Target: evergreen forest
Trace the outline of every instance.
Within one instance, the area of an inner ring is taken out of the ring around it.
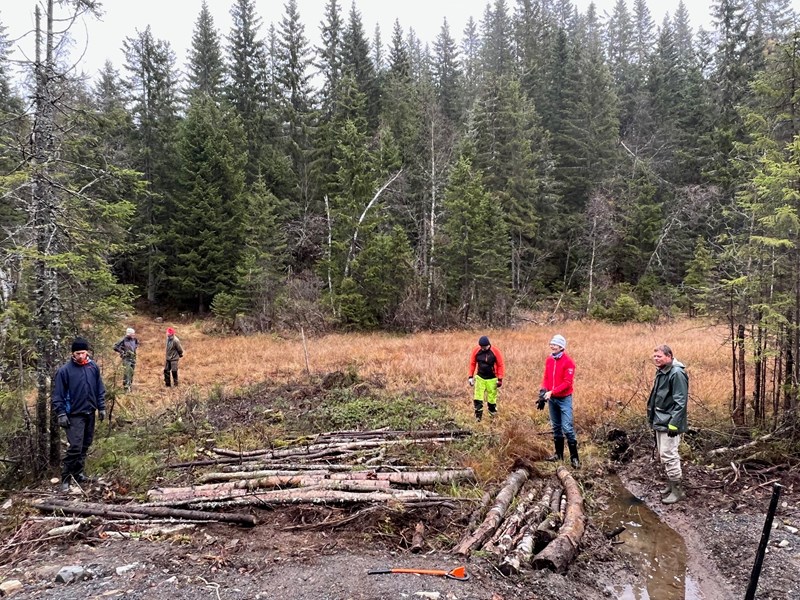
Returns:
[[[423,40],[398,20],[390,31],[367,32],[357,5],[328,0],[316,46],[294,0],[285,0],[280,21],[264,22],[253,0],[231,0],[232,28],[220,32],[205,4],[196,16],[187,63],[180,65],[169,40],[155,38],[149,27],[121,41],[126,61],[83,77],[62,56],[70,16],[98,12],[92,0],[46,1],[36,6],[36,54],[28,57],[24,82],[11,77],[10,48],[16,33],[0,20],[0,370],[7,390],[36,387],[39,456],[48,448],[47,381],[74,334],[101,335],[132,307],[207,315],[243,333],[276,330],[413,330],[509,324],[525,314],[647,322],[688,314],[729,326],[734,394],[731,412],[742,423],[751,402],[756,419],[797,413],[800,359],[800,24],[789,0],[713,0],[711,30],[693,29],[683,2],[674,14],[654,15],[645,0],[618,0],[610,14],[579,10],[568,0],[492,0],[458,32],[444,21],[435,40]],[[756,370],[745,386],[745,366]]]

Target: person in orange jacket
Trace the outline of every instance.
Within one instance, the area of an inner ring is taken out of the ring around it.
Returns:
[[[572,465],[575,469],[580,467],[577,441],[573,421],[573,385],[575,370],[575,363],[565,352],[567,342],[563,335],[555,334],[549,343],[550,353],[546,360],[537,407],[540,411],[548,403],[554,441],[555,453],[545,460],[552,461],[563,461],[564,447],[564,440],[566,436]]]
[[[504,359],[498,348],[491,346],[488,336],[481,336],[478,342],[478,346],[471,353],[468,377],[468,384],[474,388],[474,408],[476,420],[481,421],[483,414],[483,403],[485,399],[490,417],[494,417],[497,413],[497,400],[498,388],[502,387],[504,374]]]

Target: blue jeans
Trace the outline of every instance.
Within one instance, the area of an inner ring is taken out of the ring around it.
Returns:
[[[554,439],[565,438],[572,443],[576,442],[575,432],[573,422],[572,395],[561,398],[551,397],[548,404]]]

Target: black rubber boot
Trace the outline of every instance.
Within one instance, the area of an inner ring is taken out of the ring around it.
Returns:
[[[478,400],[474,400],[474,409],[475,417],[477,421],[481,421],[483,413],[483,402]]]
[[[166,387],[171,387],[170,374],[170,372],[169,371],[165,371],[164,374],[164,378]]]
[[[176,388],[178,385],[178,372],[176,371],[172,371],[173,384]]]
[[[564,438],[554,438],[554,442],[555,454],[545,459],[550,462],[563,461],[564,443]]]
[[[570,455],[571,464],[573,468],[578,469],[580,468],[580,464],[577,445],[577,441],[572,442],[568,442],[568,446]]]

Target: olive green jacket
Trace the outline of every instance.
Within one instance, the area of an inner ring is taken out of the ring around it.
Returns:
[[[683,364],[673,358],[672,365],[657,369],[654,384],[649,397],[647,407],[649,424],[655,431],[667,431],[670,424],[676,426],[679,433],[684,433],[687,429],[688,377]]]
[[[166,342],[166,361],[174,361],[183,357],[184,352],[180,341],[177,336],[173,335],[174,336],[168,336]]]

